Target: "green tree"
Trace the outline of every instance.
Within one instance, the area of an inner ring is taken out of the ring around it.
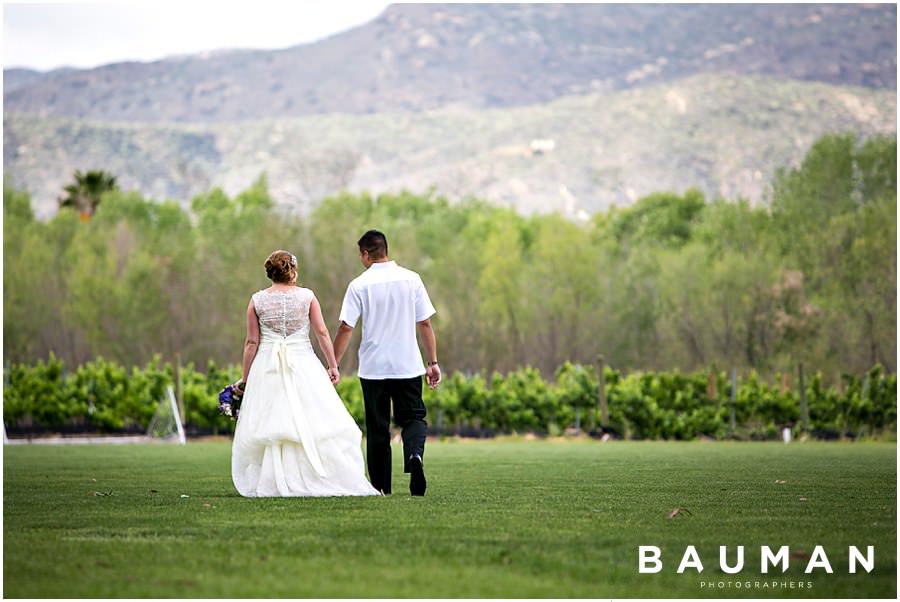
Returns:
[[[591,363],[601,349],[603,342],[599,336],[605,302],[600,286],[600,275],[606,267],[600,256],[592,246],[589,229],[571,222],[556,214],[533,217],[536,233],[528,259],[519,269],[523,272],[523,303],[528,326],[525,339],[526,363],[539,367],[547,375],[552,374],[564,361]]]
[[[483,247],[478,285],[480,323],[483,335],[482,343],[487,350],[486,369],[512,369],[519,356],[527,326],[524,322],[523,301],[527,298],[522,288],[522,271],[524,258],[522,230],[517,223],[522,219],[510,211],[493,215]]]
[[[620,211],[615,211],[607,221],[608,227],[607,232],[615,239],[619,252],[627,254],[631,249],[643,245],[679,248],[691,239],[693,227],[699,220],[705,207],[705,200],[701,192],[692,188],[683,195],[664,192],[651,194],[639,200],[632,206]]]
[[[812,304],[823,310],[813,317],[821,334],[813,340],[812,356],[848,368],[863,370],[878,360],[891,369],[896,369],[896,138],[879,136],[862,142],[854,134],[826,135],[814,144],[799,168],[779,172],[775,179],[771,204],[774,230],[787,265],[801,272]]]

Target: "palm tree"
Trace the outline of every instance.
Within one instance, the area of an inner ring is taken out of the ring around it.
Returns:
[[[84,173],[79,170],[74,171],[74,183],[63,187],[67,195],[58,199],[60,208],[68,207],[78,211],[83,222],[88,220],[95,212],[100,202],[103,193],[108,191],[117,190],[116,177],[102,170],[90,170]]]

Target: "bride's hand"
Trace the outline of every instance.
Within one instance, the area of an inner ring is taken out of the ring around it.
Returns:
[[[335,385],[339,382],[340,378],[340,374],[338,368],[328,368],[327,372],[332,383]]]

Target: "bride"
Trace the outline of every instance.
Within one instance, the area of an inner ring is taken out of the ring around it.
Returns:
[[[238,493],[246,497],[380,495],[365,478],[361,446],[361,432],[333,388],[340,378],[329,334],[317,299],[311,290],[297,286],[297,260],[292,254],[278,249],[266,259],[265,270],[273,285],[252,295],[247,311],[247,337],[244,348],[242,378],[235,385],[245,390],[236,426],[232,452],[232,478]],[[313,350],[309,336],[311,326],[329,366],[326,372]]]

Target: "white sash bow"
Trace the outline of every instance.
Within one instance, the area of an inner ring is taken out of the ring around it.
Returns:
[[[303,407],[298,397],[297,390],[291,383],[290,372],[295,380],[301,378],[302,374],[291,352],[291,347],[299,345],[300,341],[294,342],[289,338],[274,338],[264,337],[263,342],[273,343],[267,372],[276,372],[280,374],[296,428],[301,437],[301,442],[314,469],[322,477],[326,477],[326,473],[315,445],[315,441],[309,428],[309,422],[303,414]],[[302,347],[306,348],[309,344],[308,339]]]

